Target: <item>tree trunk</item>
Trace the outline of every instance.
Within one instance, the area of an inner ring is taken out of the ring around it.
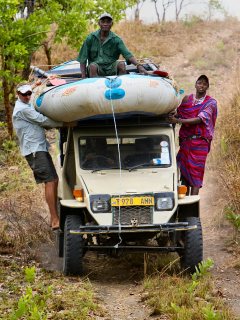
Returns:
[[[135,21],[139,21],[140,19],[140,11],[138,7],[139,6],[137,6],[134,13],[134,19]]]
[[[162,16],[162,23],[165,23],[166,17],[166,10],[164,10]]]
[[[166,19],[166,13],[169,7],[173,4],[174,0],[169,0],[166,2],[163,0],[162,1],[162,11],[163,9],[162,16],[162,23],[165,23]]]
[[[46,41],[44,42],[43,43],[44,51],[46,55],[47,59],[48,69],[51,69],[52,64],[51,55],[51,46],[50,48],[49,43],[50,42]]]
[[[153,0],[155,8],[156,16],[157,14],[157,18],[159,25],[161,22],[160,17],[157,6],[157,0]]]
[[[11,138],[13,137],[13,133],[12,116],[12,110],[9,97],[10,97],[10,94],[9,85],[5,79],[4,78],[2,82],[3,92],[4,102],[5,110],[7,125],[8,133]]]
[[[26,80],[28,80],[30,73],[30,67],[32,58],[32,54],[31,54],[28,59],[28,62],[26,63],[22,72],[22,78]]]

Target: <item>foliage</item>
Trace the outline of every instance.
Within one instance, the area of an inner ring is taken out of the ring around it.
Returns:
[[[233,226],[235,230],[235,232],[234,236],[235,240],[239,239],[240,235],[240,213],[236,211],[237,210],[233,207],[226,207],[224,211],[227,219]]]
[[[198,267],[197,265],[195,273],[192,274],[192,279],[193,281],[197,281],[197,280],[202,278],[208,275],[210,270],[213,266],[214,264],[212,259],[208,258],[208,259],[198,264]]]
[[[160,314],[169,317],[173,320],[177,320],[181,319],[188,320],[231,320],[235,319],[228,309],[221,302],[216,294],[216,290],[214,289],[210,271],[213,265],[213,261],[210,258],[198,265],[195,272],[190,278],[174,275],[170,277],[165,274],[161,273],[160,276],[156,276],[147,278],[144,283],[145,291],[145,295],[147,302],[153,309],[153,314]]]
[[[47,320],[47,302],[52,296],[52,287],[50,286],[45,287],[41,285],[35,288],[33,283],[34,283],[36,276],[36,270],[34,266],[33,267],[25,269],[25,280],[28,284],[25,289],[25,294],[24,292],[18,301],[16,310],[13,311],[9,318],[11,320],[15,320],[19,319],[26,318],[33,320]]]
[[[29,283],[33,283],[35,279],[36,275],[36,270],[35,266],[31,266],[33,267],[26,267],[24,271],[25,271],[25,281]]]
[[[11,114],[11,105],[14,101],[14,90],[15,86],[21,79],[21,74],[25,68],[29,65],[31,54],[38,49],[42,42],[48,31],[51,20],[47,12],[49,10],[55,10],[55,6],[50,3],[46,10],[37,11],[31,14],[28,19],[19,18],[20,7],[23,3],[23,1],[17,0],[0,0],[1,9],[0,14],[1,27],[0,32],[0,54],[1,58],[0,63],[0,80],[2,83],[3,92],[2,94],[5,108],[9,135],[13,136]]]
[[[5,256],[0,260],[0,282],[5,284],[1,288],[0,311],[0,319],[9,320],[25,319],[32,320],[43,320],[45,319],[66,320],[64,319],[73,320],[77,319],[82,320],[92,319],[98,316],[100,317],[104,314],[101,308],[95,301],[91,285],[87,280],[83,281],[77,278],[76,279],[63,277],[56,272],[44,272],[44,270],[36,267],[36,265],[29,266],[23,261],[21,257],[16,258]]]
[[[214,310],[214,309],[213,305],[209,303],[210,304],[208,304],[202,309],[204,318],[206,320],[221,320],[222,318],[221,313],[217,312],[219,311]]]
[[[202,20],[199,16],[193,15],[185,15],[185,18],[183,20],[183,24],[190,29],[194,27],[193,26],[197,25],[202,22]]]
[[[226,216],[229,221],[231,221],[234,226],[239,233],[240,231],[240,215],[239,213],[235,213],[231,211],[232,212],[228,212]]]
[[[221,13],[225,15],[226,15],[226,12],[221,3],[221,1],[217,0],[209,0],[207,1],[208,11],[208,18],[206,19],[211,20],[215,12]]]
[[[23,1],[17,0],[0,0],[1,9],[0,18],[2,27],[0,31],[0,51],[2,59],[1,60],[2,67],[0,73],[0,77],[8,82],[15,83],[19,81],[20,79],[19,71],[23,69],[31,54],[38,49],[47,33],[49,29],[49,24],[51,20],[48,15],[48,10],[55,10],[56,7],[51,4],[47,6],[47,10],[36,11],[27,19],[20,19],[16,17],[19,11],[19,7]]]

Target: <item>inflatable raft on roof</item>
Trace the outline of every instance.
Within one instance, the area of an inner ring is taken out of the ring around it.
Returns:
[[[141,114],[148,115],[159,115],[166,114],[173,110],[179,105],[181,98],[181,92],[178,92],[171,79],[157,75],[145,75],[137,74],[135,66],[127,66],[127,70],[128,74],[120,76],[114,76],[93,78],[81,79],[79,63],[74,60],[49,70],[48,74],[56,74],[66,79],[66,83],[55,86],[41,86],[36,89],[34,93],[34,104],[36,109],[43,114],[55,120],[67,122],[95,117],[97,118],[112,117],[112,111],[114,111],[116,117]],[[143,64],[147,70],[153,71],[152,64]]]

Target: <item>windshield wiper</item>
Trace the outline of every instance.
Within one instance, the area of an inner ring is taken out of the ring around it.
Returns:
[[[119,171],[121,169],[119,167],[108,167],[106,168],[102,168],[94,169],[90,172],[92,173],[104,170],[118,169]],[[122,171],[123,170],[128,170],[129,172],[129,169],[127,168],[121,168]]]
[[[142,163],[129,168],[130,167],[122,167],[121,170],[128,170],[130,172],[135,169],[151,164],[148,162],[144,162],[146,163]],[[120,168],[118,167],[107,167],[103,168],[100,168],[92,169],[91,173],[93,173],[104,170],[119,169],[120,171]]]
[[[130,168],[128,168],[129,173],[130,172],[135,169],[148,165],[149,165],[149,162],[145,162],[147,163],[142,163],[134,166]]]

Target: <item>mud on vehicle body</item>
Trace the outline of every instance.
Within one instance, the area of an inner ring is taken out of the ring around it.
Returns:
[[[78,126],[67,131],[60,129],[60,155],[58,171],[59,177],[59,189],[58,193],[61,230],[58,237],[59,256],[63,256],[63,272],[67,275],[78,275],[83,273],[84,256],[87,251],[99,251],[110,254],[127,251],[136,252],[175,252],[179,254],[182,268],[194,272],[198,263],[202,261],[202,233],[199,210],[199,196],[187,196],[182,199],[178,199],[178,173],[176,161],[174,127],[159,117],[143,117],[139,116],[126,119],[118,119],[115,127],[113,119],[81,121]]]

